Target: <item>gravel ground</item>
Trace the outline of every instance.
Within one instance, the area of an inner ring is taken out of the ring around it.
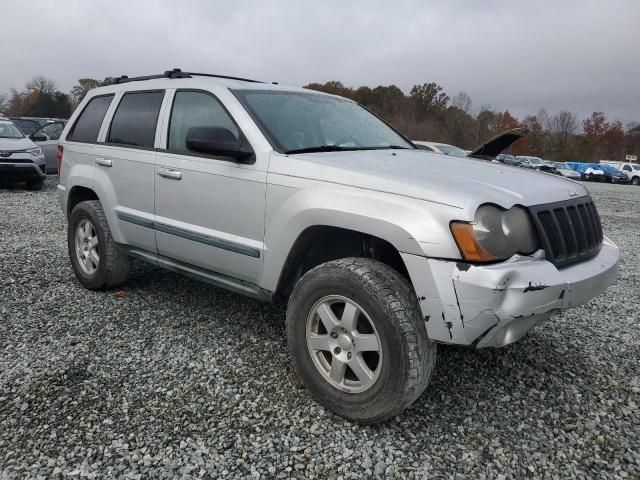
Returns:
[[[125,478],[202,477],[389,478],[640,478],[640,326],[640,275],[637,268],[640,245],[640,187],[589,185],[598,204],[606,233],[623,249],[618,281],[606,294],[584,306],[555,317],[515,345],[494,351],[441,347],[432,383],[415,405],[400,416],[383,424],[363,427],[334,416],[312,401],[291,369],[285,341],[284,309],[259,303],[140,263],[125,290],[96,293],[82,289],[74,278],[67,256],[64,219],[57,204],[54,178],[43,192],[0,188],[0,478],[120,477]]]

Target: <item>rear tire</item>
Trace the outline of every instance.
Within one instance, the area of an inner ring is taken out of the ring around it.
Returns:
[[[27,182],[25,185],[26,189],[32,191],[37,191],[42,189],[44,185],[44,179],[43,179],[33,182]]]
[[[287,312],[287,335],[294,366],[307,388],[320,403],[333,412],[350,420],[363,423],[371,423],[384,420],[399,414],[416,400],[428,385],[435,365],[436,345],[429,340],[416,296],[409,282],[396,271],[382,262],[364,258],[346,258],[321,264],[305,274],[296,285],[290,297]],[[353,328],[349,327],[347,304],[358,312],[351,315]],[[341,372],[334,376],[334,361],[337,371],[342,366]],[[334,330],[327,329],[326,324],[333,325]]]
[[[79,202],[73,209],[69,219],[68,230],[68,249],[73,269],[79,281],[85,288],[93,290],[102,290],[116,287],[125,283],[129,275],[131,260],[126,251],[113,240],[101,203],[96,200]]]

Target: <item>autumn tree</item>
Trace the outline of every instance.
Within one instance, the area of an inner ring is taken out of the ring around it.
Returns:
[[[64,118],[70,116],[72,108],[68,95],[58,90],[54,81],[42,76],[36,76],[26,83],[25,87],[22,91],[12,88],[6,102],[6,114],[13,116],[59,117]]]
[[[433,82],[432,82],[421,85],[414,85],[410,92],[410,96],[415,103],[419,110],[424,115],[428,115],[428,113],[441,112],[445,110],[449,100],[449,96],[443,91],[442,87]]]
[[[102,81],[91,78],[82,78],[78,80],[78,84],[72,88],[70,93],[71,101],[75,108],[84,98],[89,91],[95,88],[109,84],[112,80],[112,77],[107,77]]]

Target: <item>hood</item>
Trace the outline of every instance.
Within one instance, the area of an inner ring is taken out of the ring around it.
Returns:
[[[15,151],[36,148],[37,146],[32,140],[27,137],[18,139],[8,138],[0,138],[0,151]]]
[[[529,132],[525,126],[505,131],[493,137],[477,147],[466,156],[476,158],[486,160],[491,160],[506,149],[512,144],[527,134]]]
[[[447,156],[412,149],[408,150],[379,150],[315,153],[292,155],[273,154],[269,168],[269,173],[329,182],[336,184],[384,192],[455,207],[474,210],[480,203],[493,203],[508,208],[516,204],[528,206],[566,200],[578,196],[585,196],[589,193],[582,185],[559,176],[476,159]]]

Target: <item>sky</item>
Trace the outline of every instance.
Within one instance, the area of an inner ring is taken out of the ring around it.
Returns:
[[[242,76],[297,86],[338,79],[348,86],[397,84],[407,94],[413,85],[436,81],[452,97],[461,90],[470,94],[476,111],[484,104],[501,111],[508,110],[519,118],[544,108],[551,113],[566,109],[585,119],[592,111],[604,111],[609,118],[627,122],[640,121],[640,0],[539,0],[531,1],[503,0],[346,1],[334,0],[313,1],[277,0],[250,1],[176,0],[67,0],[48,1],[1,0],[2,38],[0,45],[0,93],[7,93],[11,87],[20,88],[36,74],[53,79],[62,91],[69,91],[79,78],[152,74],[176,67],[184,70]]]

